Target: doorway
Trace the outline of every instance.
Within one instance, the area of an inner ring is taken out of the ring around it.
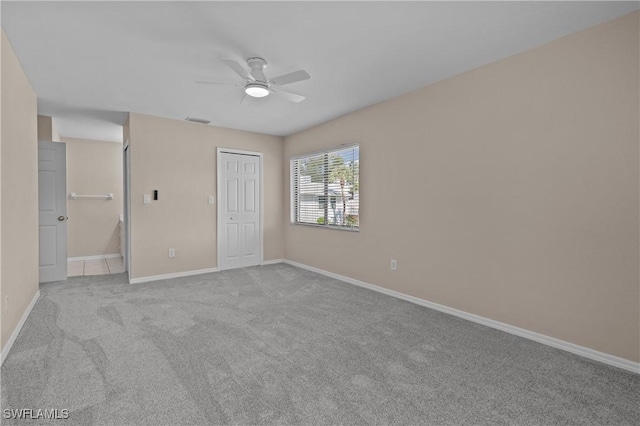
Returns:
[[[262,263],[263,251],[262,244],[262,153],[217,148],[217,177],[218,207],[217,212],[218,258],[217,264],[219,270],[230,269],[258,265]]]

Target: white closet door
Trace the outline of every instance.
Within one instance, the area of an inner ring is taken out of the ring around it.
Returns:
[[[218,195],[219,209],[218,226],[219,270],[236,268],[257,265],[261,264],[260,193],[260,156],[221,152],[218,155],[218,162],[220,185],[220,191]]]

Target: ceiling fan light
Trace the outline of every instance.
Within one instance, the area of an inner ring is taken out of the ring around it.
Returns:
[[[270,93],[267,87],[263,85],[259,84],[252,83],[245,86],[245,93],[250,96],[258,98],[261,98],[266,96]]]

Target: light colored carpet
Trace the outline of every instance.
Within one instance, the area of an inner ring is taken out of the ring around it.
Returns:
[[[640,376],[578,357],[546,346],[284,264],[277,264],[128,286],[124,274],[74,278],[41,286],[41,296],[2,367],[1,394],[2,409],[70,409],[70,418],[55,424],[169,425],[206,424],[314,424],[640,424]],[[3,418],[3,424],[30,424],[26,420],[10,421]]]

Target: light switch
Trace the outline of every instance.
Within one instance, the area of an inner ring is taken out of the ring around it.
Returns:
[[[144,204],[150,204],[151,200],[151,198],[150,194],[144,194],[144,196],[143,200]]]
[[[208,198],[208,204],[212,205],[215,204],[215,196],[213,195],[209,195]]]

